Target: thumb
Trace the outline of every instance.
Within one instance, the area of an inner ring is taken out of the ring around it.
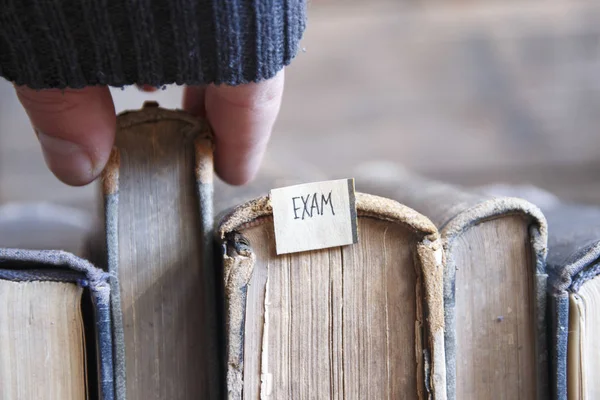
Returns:
[[[114,141],[116,118],[110,91],[107,87],[89,87],[82,89],[51,89],[39,91],[21,86],[16,88],[17,96],[25,109],[37,134],[48,167],[64,183],[75,186],[85,185],[95,179],[103,169],[108,159]]]

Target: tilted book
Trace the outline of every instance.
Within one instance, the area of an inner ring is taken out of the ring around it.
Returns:
[[[118,116],[115,148],[102,177],[105,209],[107,269],[111,277],[111,307],[115,348],[116,399],[123,400],[158,398],[175,400],[221,398],[222,366],[219,355],[219,344],[212,246],[213,141],[211,131],[206,123],[183,112],[159,108],[155,103],[147,103],[142,110],[124,113]]]
[[[368,398],[445,399],[444,322],[442,300],[442,283],[441,246],[436,228],[428,219],[411,209],[390,200],[358,193],[355,202],[358,219],[358,244],[277,255],[275,249],[273,213],[270,197],[261,197],[238,206],[221,217],[216,232],[222,252],[223,311],[226,334],[227,393],[229,399],[257,399],[320,398],[363,399]]]
[[[527,201],[516,198],[486,196],[430,180],[401,170],[394,165],[381,165],[368,169],[362,167],[362,174],[357,175],[357,189],[396,199],[430,218],[439,229],[444,251],[444,283],[446,379],[448,399],[496,399],[501,392],[503,398],[547,399],[550,394],[546,321],[547,277],[545,266],[547,247],[547,226],[545,218],[537,207]]]

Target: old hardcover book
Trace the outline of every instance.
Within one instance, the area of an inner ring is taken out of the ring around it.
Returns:
[[[152,398],[175,400],[221,398],[222,366],[219,356],[212,255],[212,196],[213,186],[212,137],[207,124],[183,112],[161,109],[153,102],[138,111],[126,112],[118,116],[115,148],[103,176],[108,270],[111,275],[113,328],[115,345],[116,395],[118,400],[144,400]]]
[[[497,184],[484,188],[488,193],[518,196],[535,203],[540,207],[547,219],[549,232],[547,265],[549,276],[550,309],[552,348],[552,378],[555,399],[593,399],[600,398],[600,348],[597,341],[600,331],[600,208],[588,205],[565,203],[551,193],[535,187]]]
[[[553,207],[543,209],[549,223],[549,242],[548,265],[551,289],[550,311],[553,321],[552,331],[553,343],[553,377],[557,398],[582,399],[590,400],[600,398],[600,347],[597,339],[600,333],[600,209],[596,207],[570,204],[558,204]]]
[[[445,349],[447,374],[447,394],[450,399],[487,399],[506,398],[547,399],[549,395],[547,337],[545,320],[547,275],[545,270],[547,227],[544,217],[538,208],[522,199],[484,196],[407,173],[393,165],[381,165],[372,168],[362,167],[357,179],[357,187],[361,190],[393,198],[422,213],[432,220],[439,230],[444,250]]]
[[[552,353],[553,369],[552,377],[557,399],[593,399],[600,398],[600,348],[597,339],[600,334],[600,269],[600,209],[596,207],[559,203],[552,207],[542,209],[548,220],[549,238],[548,266],[551,290],[550,313],[552,317],[552,325],[553,349]]]
[[[229,399],[259,399],[326,398],[346,399],[423,398],[445,399],[445,364],[444,360],[441,249],[437,231],[429,220],[411,209],[390,200],[358,193],[355,202],[358,219],[358,244],[280,255],[276,255],[272,209],[269,197],[261,197],[234,208],[220,220],[216,234],[222,245],[222,272],[227,359],[227,390]]]
[[[0,256],[0,399],[39,400],[52,400],[56,399],[75,400],[98,398],[105,400],[114,400],[113,362],[109,299],[110,290],[107,274],[72,254],[60,251],[13,249],[1,248]]]

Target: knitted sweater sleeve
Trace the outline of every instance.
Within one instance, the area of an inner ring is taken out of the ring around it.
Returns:
[[[268,79],[291,62],[296,53],[305,28],[306,0],[0,0],[0,76],[19,85],[26,85],[36,89],[49,88],[79,88],[90,85],[124,86],[137,83],[158,86],[171,83],[193,85],[223,83],[234,85]]]

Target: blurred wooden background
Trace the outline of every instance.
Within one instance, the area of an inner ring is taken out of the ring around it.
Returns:
[[[600,3],[596,1],[533,1],[505,2],[483,1],[426,2],[313,0],[309,6],[309,20],[302,51],[286,73],[286,91],[282,108],[263,170],[307,176],[348,176],[360,163],[377,160],[394,161],[429,176],[467,185],[478,185],[493,182],[531,183],[547,189],[567,199],[600,204]],[[94,187],[70,188],[60,183],[46,169],[37,142],[9,83],[0,80],[0,202],[43,200],[93,209],[97,198]],[[182,88],[171,87],[154,94],[143,94],[132,88],[112,90],[118,110],[137,108],[147,99],[156,99],[165,107],[179,107]]]

